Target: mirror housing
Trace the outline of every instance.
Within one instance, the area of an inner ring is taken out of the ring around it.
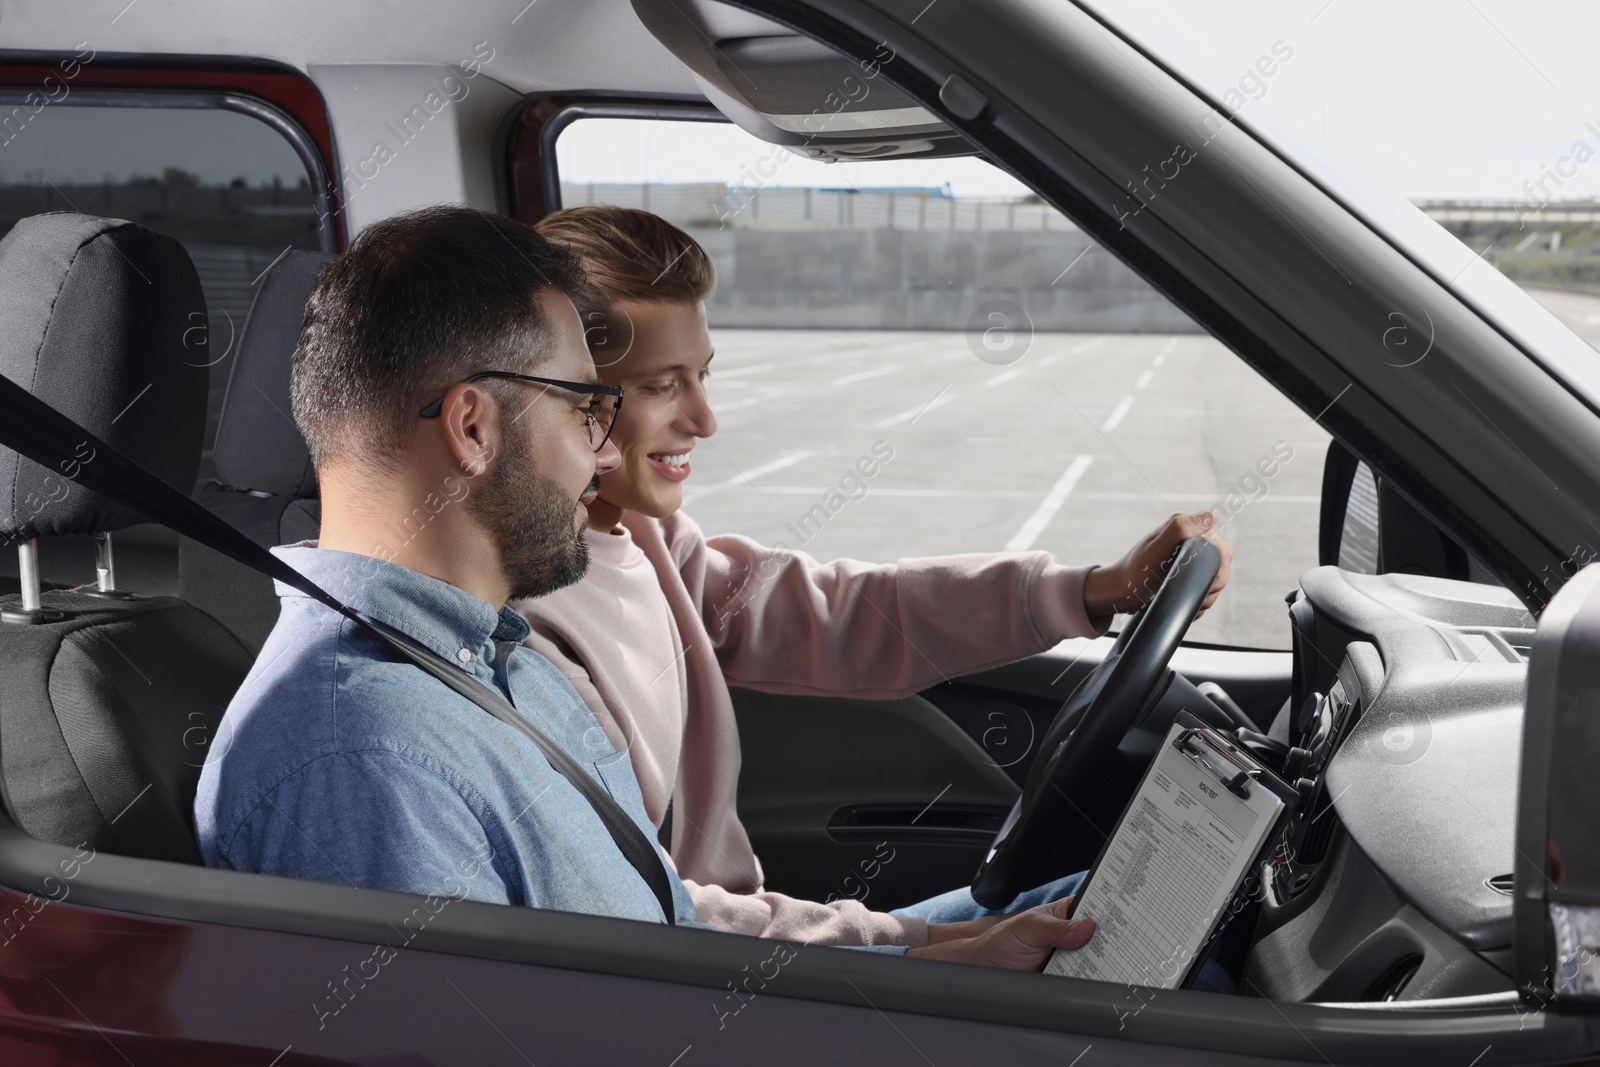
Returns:
[[[1383,477],[1336,441],[1330,441],[1325,460],[1319,527],[1319,564],[1338,566],[1363,573],[1409,573],[1450,579],[1495,581],[1472,561],[1464,549]]]
[[[1543,612],[1532,646],[1524,720],[1513,887],[1513,942],[1515,977],[1524,998],[1543,1008],[1600,1010],[1600,836],[1595,821],[1600,818],[1600,641],[1600,565],[1586,566],[1561,588]]]

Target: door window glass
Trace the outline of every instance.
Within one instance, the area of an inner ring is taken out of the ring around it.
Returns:
[[[57,102],[39,106],[37,93],[0,97],[0,235],[25,216],[63,210],[133,221],[181,241],[194,261],[206,298],[210,331],[211,383],[201,480],[212,477],[211,446],[232,360],[261,273],[288,248],[332,248],[321,179],[310,174],[302,157],[280,131],[254,115],[215,106],[199,106],[200,98],[152,94],[122,98],[116,107],[108,96],[78,89]]]
[[[816,556],[886,562],[911,556],[1046,549],[1065,563],[1111,563],[1173,512],[1212,509],[1236,551],[1231,588],[1191,631],[1193,639],[1258,648],[1288,648],[1285,595],[1316,561],[1320,478],[1328,437],[1319,425],[1063,216],[1008,175],[978,157],[823,164],[720,123],[593,118],[572,122],[557,140],[562,205],[611,204],[654,210],[684,228],[711,252],[720,280],[708,307],[716,353],[710,390],[720,429],[696,450],[684,508],[709,533],[733,532]]]

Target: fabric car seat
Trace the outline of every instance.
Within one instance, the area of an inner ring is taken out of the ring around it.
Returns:
[[[39,839],[128,855],[200,863],[191,814],[195,789],[224,710],[252,663],[252,654],[218,622],[180,599],[91,589],[44,592],[36,610],[15,593],[0,599],[0,799],[11,821]],[[199,467],[209,371],[206,307],[196,270],[179,242],[125,221],[60,212],[22,219],[0,243],[0,372],[173,486],[188,491]],[[101,535],[145,520],[71,481],[74,465],[96,461],[87,445],[53,471],[0,446],[0,552],[39,538]]]
[[[218,424],[213,456],[219,478],[198,487],[194,497],[206,508],[266,548],[317,537],[321,516],[317,483],[308,448],[291,415],[290,386],[291,357],[297,344],[308,296],[333,254],[294,250],[268,269],[245,322]],[[279,604],[272,581],[258,572],[184,537],[179,550],[180,594],[221,621],[253,652],[258,652],[277,619]]]

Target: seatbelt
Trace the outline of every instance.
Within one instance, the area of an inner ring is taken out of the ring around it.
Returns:
[[[658,849],[608,792],[552,738],[518,712],[502,695],[431,650],[394,634],[362,612],[351,608],[216,516],[15,383],[0,374],[0,443],[37,463],[218,552],[294,588],[371,631],[407,659],[531,740],[553,768],[589,802],[623,855],[655,894],[668,924],[675,924],[676,912],[669,877]]]

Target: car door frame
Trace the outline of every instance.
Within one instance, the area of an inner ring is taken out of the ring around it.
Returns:
[[[757,1047],[769,1062],[813,1062],[813,1042],[877,1032],[874,1045],[846,1045],[837,1061],[880,1062],[887,1052],[913,1062],[905,1046],[986,1050],[1006,1062],[1068,1062],[1090,1043],[1126,1062],[1167,1062],[1176,1048],[1215,1051],[1219,1064],[1247,1054],[1285,1062],[1421,1062],[1425,1057],[1467,1063],[1492,1045],[1494,1055],[1572,1061],[1596,1049],[1596,1033],[1582,1020],[1547,1011],[1529,1022],[1512,999],[1391,1008],[1269,1003],[1186,991],[1161,993],[838,950],[795,949],[784,959],[778,943],[612,919],[460,901],[441,908],[408,958],[421,972],[392,985],[431,982],[441,997],[452,968],[472,964],[479,975],[498,976],[526,1005],[565,982],[593,999],[591,1012],[495,1018],[515,1035],[543,1034],[550,1047],[595,1050],[598,1032],[624,1029],[681,1059],[696,1047],[713,1059],[733,1062]],[[884,72],[1066,209],[1211,328],[1308,410],[1339,395],[1320,351],[1272,311],[1286,295],[1263,301],[1181,238],[1174,218],[1119,239],[1106,203],[1060,178],[1062,174],[1106,193],[1117,185],[1030,118],[1026,107],[1002,98],[994,72],[956,64],[930,40],[965,55],[1016,31],[1022,5],[996,0],[979,10],[951,3],[894,5],[895,15],[849,0],[755,0],[745,4],[862,56],[887,32],[907,42]],[[308,966],[313,988],[327,976],[311,948],[361,950],[392,936],[391,917],[412,914],[423,898],[102,855],[91,861],[0,824],[0,913],[32,908],[23,895],[70,877],[71,897],[53,904],[52,924],[104,930],[125,922],[130,938],[173,923],[203,932],[232,931],[240,948],[255,947],[249,969],[183,972],[222,987],[223,1024],[245,1045],[268,1049],[283,1021],[246,994],[266,987],[257,970]],[[1470,525],[1477,548],[1514,577],[1553,548],[1561,515],[1531,530],[1501,514],[1506,506],[1475,487],[1462,515],[1446,506],[1458,472],[1427,501],[1450,521]],[[1363,453],[1388,456],[1400,441],[1422,436],[1365,399],[1358,418],[1341,416],[1333,425]],[[1103,39],[1078,40],[1073,50],[1108,80],[1099,91],[1145,92]],[[987,119],[963,120],[940,103],[940,88],[954,75],[985,96]],[[386,1032],[391,1044],[430,1022],[395,1007],[369,1023],[375,1049]],[[1411,482],[1439,450],[1424,440],[1422,459],[1394,467]],[[1057,54],[1050,77],[1082,80]],[[381,1005],[389,987],[377,980],[361,993]],[[487,1036],[468,1055],[506,1055]],[[64,1005],[51,1024],[82,1026]],[[735,1002],[752,1015],[729,1020],[724,1012]],[[762,966],[781,957],[781,973],[768,978]],[[1037,47],[1038,41],[1012,40],[1012,49]],[[1012,54],[1018,72],[1039,73]]]

